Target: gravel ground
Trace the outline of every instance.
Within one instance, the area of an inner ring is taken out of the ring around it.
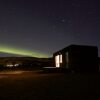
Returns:
[[[91,73],[91,74],[68,73],[64,73],[66,74],[60,73],[41,73],[43,74],[36,72],[38,71],[8,71],[4,72],[0,72],[0,100],[76,100],[100,100],[100,76],[99,72],[98,74]]]

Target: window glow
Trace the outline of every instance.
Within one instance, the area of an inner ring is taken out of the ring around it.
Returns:
[[[60,67],[60,63],[59,56],[58,54],[55,58],[56,67]]]
[[[60,63],[62,63],[62,55],[60,55],[60,59],[59,57],[60,60]]]
[[[69,64],[68,66],[69,62],[68,51],[67,53],[66,51],[66,68],[68,68]]]

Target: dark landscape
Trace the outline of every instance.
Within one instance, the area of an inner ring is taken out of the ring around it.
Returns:
[[[100,99],[100,73],[92,73],[88,74],[84,73],[47,73],[40,73],[41,71],[37,70],[39,71],[4,71],[0,72],[0,100],[37,100],[76,100],[95,100]]]
[[[0,100],[100,100],[100,11],[100,0],[41,0],[0,0]]]

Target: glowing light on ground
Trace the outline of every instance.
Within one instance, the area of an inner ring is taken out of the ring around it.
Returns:
[[[32,53],[32,51],[19,49],[9,47],[1,46],[0,47],[0,52],[5,53],[14,54],[26,56],[33,57],[43,58],[41,57],[48,58],[50,56],[42,53],[36,52],[33,51]]]
[[[4,75],[8,74],[6,75],[11,74],[21,74],[25,72],[30,72],[28,71],[4,71],[0,72],[0,76],[1,75],[3,74]]]

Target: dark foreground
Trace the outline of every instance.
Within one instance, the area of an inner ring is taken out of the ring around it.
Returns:
[[[84,74],[74,73],[70,74],[66,73],[67,74],[59,73],[53,74],[55,73],[49,74],[51,73],[47,74],[46,72],[46,74],[34,72],[24,72],[18,71],[16,72],[1,72],[0,75],[0,100],[98,100],[96,99],[100,100],[100,74]]]

